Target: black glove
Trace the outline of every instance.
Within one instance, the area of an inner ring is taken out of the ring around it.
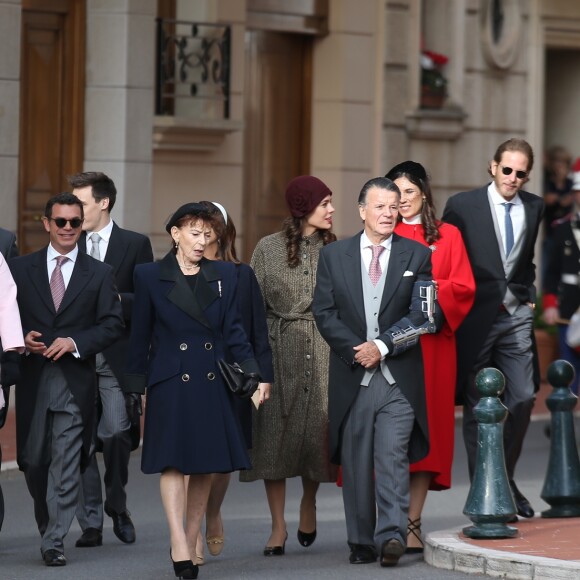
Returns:
[[[1,365],[0,382],[3,386],[8,387],[20,381],[20,367],[21,355],[16,351],[7,351],[2,354]]]
[[[131,424],[133,424],[139,421],[139,417],[142,415],[142,406],[141,395],[138,393],[124,393],[125,401],[126,411]]]

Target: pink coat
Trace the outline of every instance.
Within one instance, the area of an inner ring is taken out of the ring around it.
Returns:
[[[17,301],[17,289],[7,264],[1,253],[0,255],[0,336],[3,350],[13,349],[17,349],[22,353],[24,350],[24,341]],[[0,388],[0,408],[4,407],[4,396]]]

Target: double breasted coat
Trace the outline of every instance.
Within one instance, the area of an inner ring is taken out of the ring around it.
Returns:
[[[329,422],[330,456],[333,463],[340,464],[341,444],[341,429],[348,412],[358,393],[365,371],[363,367],[354,363],[354,347],[367,341],[361,269],[360,239],[359,235],[329,245],[321,250],[314,296],[313,311],[320,332],[331,348],[329,370]],[[379,312],[379,339],[389,344],[390,340],[384,336],[385,331],[409,314],[413,286],[417,280],[432,280],[430,250],[418,243],[392,233],[392,244],[385,285]],[[387,356],[387,364],[399,388],[412,407],[415,414],[415,421],[409,444],[409,461],[418,461],[427,455],[429,449],[423,366],[421,347],[417,345],[396,356]]]
[[[251,467],[238,417],[233,408],[232,397],[219,373],[217,360],[231,357],[249,372],[260,372],[242,325],[237,295],[237,277],[235,264],[203,259],[193,287],[191,277],[181,273],[174,254],[170,251],[161,262],[138,265],[135,269],[135,294],[126,378],[127,389],[132,392],[147,392],[142,463],[143,473],[157,473],[171,467],[185,474],[228,472]]]
[[[81,412],[83,423],[83,444],[81,464],[86,465],[92,437],[96,386],[95,355],[102,351],[121,335],[123,324],[120,304],[111,268],[79,252],[59,310],[55,311],[50,288],[47,267],[47,247],[37,252],[13,259],[9,265],[18,290],[18,300],[24,336],[31,330],[41,332],[41,340],[48,346],[58,337],[71,337],[76,344],[80,358],[76,358],[72,353],[65,354],[59,360],[52,362],[40,354],[31,353],[22,358],[20,382],[16,386],[17,461],[21,470],[26,470],[27,460],[24,452],[38,395],[39,381],[44,365],[51,364],[59,365]]]
[[[544,203],[540,197],[525,191],[519,191],[519,195],[523,203],[525,215],[525,236],[518,260],[507,277],[504,269],[488,198],[488,185],[475,190],[459,193],[449,198],[443,213],[442,220],[454,225],[461,231],[476,283],[476,291],[473,306],[457,332],[458,357],[457,388],[460,400],[470,373],[495,320],[508,288],[521,303],[535,303],[536,299],[534,253],[534,247],[543,213]]]

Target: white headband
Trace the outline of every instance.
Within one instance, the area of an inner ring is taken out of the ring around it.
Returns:
[[[227,217],[227,213],[225,209],[220,203],[216,202],[211,202],[212,204],[218,208],[222,215],[225,223],[227,225],[228,218]]]

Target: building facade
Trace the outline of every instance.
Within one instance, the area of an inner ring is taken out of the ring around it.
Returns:
[[[296,174],[316,174],[334,191],[336,233],[344,238],[361,228],[355,202],[362,183],[407,158],[422,162],[431,174],[436,203],[441,211],[448,195],[486,182],[488,161],[499,143],[513,135],[529,140],[538,156],[529,189],[540,193],[542,181],[542,151],[554,143],[566,146],[576,158],[580,152],[580,5],[575,0],[0,0],[0,226],[17,232],[23,253],[39,247],[46,241],[39,219],[48,196],[66,189],[66,175],[81,170],[103,170],[115,180],[120,194],[113,216],[120,225],[151,235],[157,256],[170,247],[163,226],[172,210],[186,201],[206,199],[223,203],[237,224],[240,252],[247,261],[258,238],[279,229],[286,212],[283,196],[286,183]],[[444,88],[432,96],[439,79]]]

